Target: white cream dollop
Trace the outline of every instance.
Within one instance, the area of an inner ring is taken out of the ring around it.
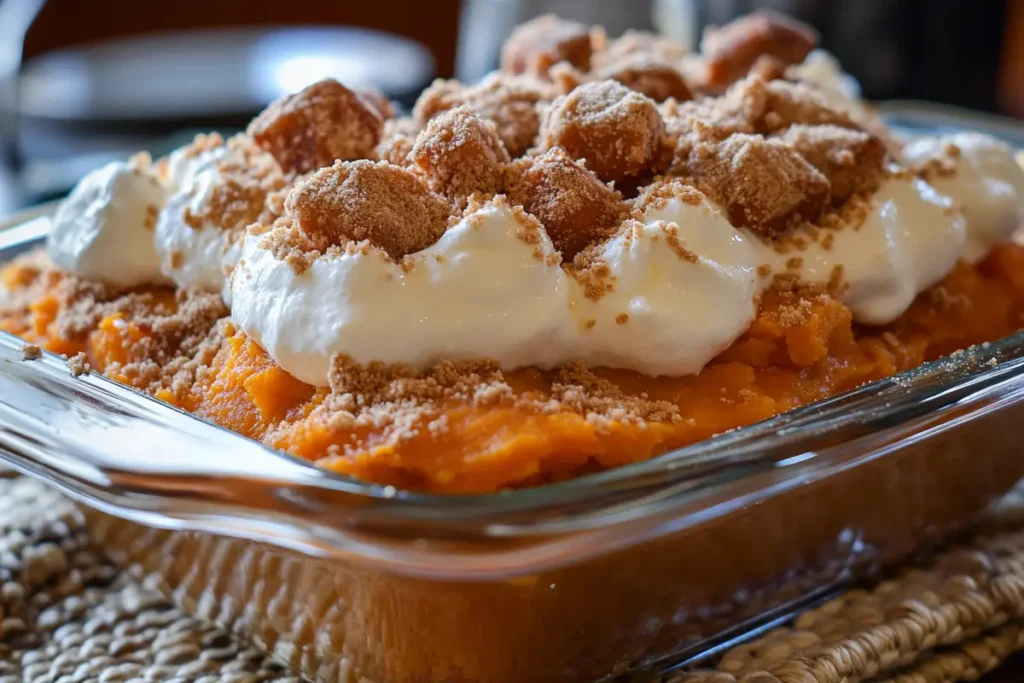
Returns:
[[[262,245],[266,235],[250,233],[245,240],[243,255],[232,277],[233,320],[289,373],[310,384],[326,385],[332,355],[345,353],[357,362],[406,363],[422,369],[444,360],[493,359],[505,368],[553,365],[568,312],[568,280],[558,263],[548,235],[537,229],[537,244],[530,244],[519,236],[527,227],[507,204],[491,203],[450,227],[437,243],[396,263],[376,249],[322,255],[300,274]]]
[[[750,239],[731,226],[719,210],[705,200],[695,205],[671,198],[606,241],[596,257],[607,265],[612,290],[594,300],[587,298],[585,285],[562,269],[547,235],[500,199],[487,204],[448,229],[437,243],[397,264],[376,249],[354,250],[320,256],[301,274],[274,255],[265,243],[267,233],[249,233],[243,255],[232,277],[232,311],[235,322],[287,371],[307,383],[325,385],[333,355],[346,354],[358,362],[404,363],[423,369],[443,360],[491,359],[507,370],[525,366],[550,367],[573,362],[638,371],[653,375],[679,375],[699,372],[704,365],[745,331],[756,313],[758,252]],[[523,240],[524,231],[535,231],[535,238]]]
[[[222,178],[217,166],[231,154],[228,145],[222,145],[196,154],[187,148],[177,150],[168,158],[168,175],[171,194],[159,216],[155,232],[155,249],[159,255],[161,272],[181,288],[194,288],[221,293],[226,302],[230,302],[230,289],[227,276],[240,258],[242,236],[238,231],[226,230],[222,226],[205,223],[195,228],[186,221],[186,212],[202,216],[204,206],[209,200],[212,190]]]
[[[888,178],[871,198],[868,213],[861,224],[834,230],[819,230],[816,237],[806,235],[807,246],[803,250],[780,253],[765,246],[765,258],[775,273],[795,273],[805,282],[828,284],[835,277],[837,267],[844,288],[839,297],[850,309],[857,322],[874,325],[885,324],[900,316],[910,305],[918,294],[940,281],[953,267],[963,251],[966,237],[965,221],[951,201],[920,178]],[[797,267],[786,267],[792,259],[799,259]]]
[[[705,200],[693,205],[673,196],[656,208],[648,208],[641,221],[632,224],[602,245],[602,260],[609,265],[614,288],[595,301],[587,299],[576,286],[574,306],[578,335],[566,340],[565,358],[590,365],[627,369],[651,375],[683,375],[696,373],[744,332],[756,315],[758,251],[753,238],[732,227],[719,208]]]
[[[125,287],[164,282],[153,240],[153,219],[167,199],[167,190],[161,180],[150,169],[137,164],[115,161],[86,175],[59,206],[53,218],[47,244],[50,257],[57,266],[80,277],[102,281]]]
[[[938,191],[951,197],[962,209],[967,222],[967,240],[963,258],[970,263],[975,263],[985,257],[993,247],[1008,242],[1016,231],[1024,225],[1024,171],[1016,161],[1012,150],[1008,145],[987,135],[973,132],[964,132],[948,136],[920,138],[911,142],[903,150],[904,159],[911,164],[922,165],[936,159],[948,167],[951,173],[932,173],[928,180]]]
[[[860,85],[855,78],[843,71],[837,59],[831,53],[817,48],[809,54],[802,63],[790,67],[790,72],[799,79],[815,86],[818,92],[832,108],[855,115],[861,115],[864,110],[864,104],[861,99],[861,90]]]

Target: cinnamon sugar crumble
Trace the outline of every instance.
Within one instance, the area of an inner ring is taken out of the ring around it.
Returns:
[[[770,56],[788,65],[802,62],[818,43],[818,36],[810,26],[776,13],[768,11],[759,11],[740,18],[723,27],[709,27],[705,30],[701,45],[707,69],[705,86],[712,88],[725,86],[746,74],[761,56]]]
[[[80,352],[67,360],[67,365],[72,376],[74,377],[78,377],[89,374],[92,370],[91,366],[89,364],[85,353]]]
[[[666,223],[660,220],[656,225],[666,237],[666,242],[676,255],[683,260],[695,264],[699,262],[699,256],[694,252],[686,247],[678,235],[679,230],[679,226],[674,223]]]
[[[621,325],[625,325],[629,320],[629,315],[626,313],[620,313],[615,317],[616,324]]]
[[[543,15],[516,27],[503,46],[501,58],[502,69],[513,74],[530,73],[545,77],[552,66],[561,62],[566,62],[584,71],[590,70],[592,49],[590,28],[583,24],[562,19],[554,15]]]
[[[828,180],[793,148],[779,141],[743,133],[732,135],[719,143],[693,139],[678,162],[681,171],[688,175],[698,187],[724,207],[731,223],[739,227],[748,227],[756,232],[768,235],[780,233],[804,221],[814,221],[821,216],[829,197],[830,187]]]
[[[508,196],[512,202],[521,206],[540,220],[554,245],[565,261],[571,261],[580,251],[610,235],[622,221],[628,208],[618,193],[600,181],[581,164],[573,160],[560,149],[554,149],[534,158],[517,161],[509,167]]]
[[[27,343],[25,343],[21,346],[20,353],[22,360],[28,361],[37,360],[43,357],[43,351],[38,345]]]
[[[582,365],[570,365],[545,374],[550,377],[550,389],[542,392],[517,393],[511,387],[497,364],[489,361],[443,362],[421,373],[405,365],[376,363],[361,365],[343,354],[333,358],[329,378],[330,394],[313,413],[332,431],[350,431],[363,428],[379,430],[384,443],[399,443],[425,433],[435,437],[449,429],[444,407],[454,404],[485,408],[511,405],[543,414],[567,412],[578,414],[594,426],[603,427],[616,423],[679,422],[679,409],[671,402],[652,400],[646,394],[632,395]],[[273,442],[274,436],[270,434],[267,441]]]
[[[286,201],[286,215],[317,251],[324,253],[332,246],[343,247],[349,243],[370,242],[396,260],[434,244],[446,230],[451,210],[447,202],[433,193],[406,169],[384,162],[363,161],[337,162],[332,166],[319,171],[293,188]]]
[[[472,106],[478,115],[494,123],[497,132],[511,157],[518,157],[525,153],[535,142],[540,126],[540,106],[561,94],[551,85],[529,76],[516,76],[505,73],[495,73],[486,77],[477,85],[466,87],[456,81],[437,80],[421,94],[415,105],[413,112],[416,119],[421,125],[443,112],[464,104]]]
[[[500,189],[503,179],[503,169],[510,159],[493,123],[477,116],[476,112],[470,105],[462,105],[431,119],[424,130],[419,134],[408,156],[426,176],[432,190],[446,194],[452,200],[463,200],[474,192],[493,194]]]
[[[612,62],[595,72],[597,79],[609,79],[617,81],[629,88],[643,94],[657,102],[662,102],[671,98],[676,101],[685,101],[693,98],[693,93],[680,70],[669,61],[648,54],[636,53]]]
[[[604,181],[620,181],[629,176],[637,176],[650,169],[659,155],[664,126],[656,105],[653,100],[614,81],[606,80],[583,84],[570,93],[555,100],[547,111],[542,126],[542,141],[546,148],[561,147],[572,157],[586,159],[588,168]]]
[[[241,230],[262,217],[269,195],[286,187],[286,179],[275,161],[246,138],[239,136],[227,141],[229,155],[217,165],[218,179],[204,198],[201,211],[195,212],[188,206],[184,212],[184,223],[197,230],[208,226],[225,230]],[[198,146],[206,145],[205,139]]]
[[[381,136],[383,121],[380,103],[348,88],[332,79],[324,79],[296,93],[285,96],[273,103],[250,123],[248,132],[258,145],[272,154],[286,172],[302,174],[327,166],[337,160],[350,160],[370,157]]]

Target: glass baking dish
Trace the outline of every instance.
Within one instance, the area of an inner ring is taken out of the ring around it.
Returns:
[[[1018,426],[1024,422],[1024,332],[836,397],[644,462],[553,485],[482,496],[430,496],[357,482],[281,454],[98,376],[72,377],[62,359],[22,360],[22,341],[0,332],[0,458],[16,469],[54,485],[81,503],[94,538],[116,562],[159,576],[161,586],[187,610],[239,632],[314,680],[407,683],[426,681],[587,681],[641,669],[660,670],[705,649],[739,623],[749,628],[950,537],[1024,477]],[[0,224],[0,262],[43,239],[50,206]]]

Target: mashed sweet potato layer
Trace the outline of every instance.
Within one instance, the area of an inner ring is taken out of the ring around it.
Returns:
[[[537,411],[517,402],[485,406],[452,400],[443,405],[443,430],[430,425],[403,425],[403,437],[397,440],[388,421],[340,427],[318,408],[330,393],[302,383],[281,370],[261,348],[231,326],[206,370],[186,392],[154,391],[155,395],[203,418],[345,474],[398,487],[449,493],[483,492],[550,481],[650,458],[669,450],[822,399],[981,342],[998,340],[1024,325],[1024,246],[1008,245],[997,249],[979,266],[958,265],[941,284],[926,293],[894,324],[877,329],[853,326],[848,308],[826,294],[802,299],[792,292],[769,291],[763,298],[757,320],[746,333],[695,377],[652,378],[625,371],[595,370],[627,394],[671,402],[680,410],[675,420],[663,422],[596,421],[574,411]],[[0,327],[54,352],[70,356],[84,352],[91,366],[119,381],[130,381],[118,371],[127,361],[130,349],[150,332],[121,313],[104,317],[92,330],[72,340],[61,334],[55,322],[60,304],[55,295],[44,291],[27,309],[0,316]],[[555,380],[553,373],[527,369],[504,374],[516,395],[546,394]],[[0,287],[12,290],[29,286],[38,275],[15,263],[0,271]],[[155,291],[152,306],[171,310],[177,305],[172,291]]]

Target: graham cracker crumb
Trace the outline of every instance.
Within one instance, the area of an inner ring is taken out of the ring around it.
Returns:
[[[666,242],[676,255],[683,260],[695,264],[699,262],[699,256],[694,252],[686,247],[678,235],[679,227],[674,223],[666,223],[660,220],[656,225],[666,237]]]

